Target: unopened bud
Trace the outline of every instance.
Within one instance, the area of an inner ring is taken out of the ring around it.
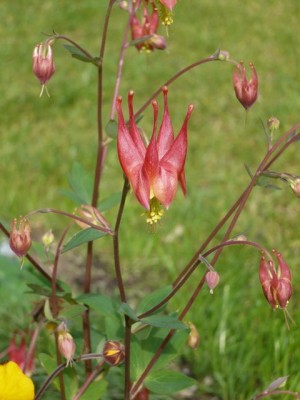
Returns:
[[[90,205],[81,205],[80,207],[75,210],[75,215],[79,216],[80,218],[84,219],[88,222],[86,223],[82,221],[76,220],[76,223],[83,229],[89,228],[90,226],[88,223],[101,227],[105,228],[109,228],[109,224],[107,221],[98,209]]]
[[[200,336],[197,329],[193,323],[189,322],[188,324],[190,329],[189,335],[187,341],[188,346],[192,348],[193,349],[197,349],[199,346],[200,340]]]
[[[53,235],[52,230],[49,230],[49,231],[45,233],[42,237],[42,242],[45,247],[45,248],[49,248],[49,246],[53,243],[54,239],[54,233]]]
[[[154,34],[153,34],[151,38],[149,40],[150,45],[154,48],[156,49],[163,50],[166,48],[166,41],[164,37],[160,35]]]
[[[118,4],[119,8],[125,11],[129,10],[128,9],[128,2],[124,0],[121,0]]]
[[[10,241],[9,240],[10,247],[17,256],[22,257],[26,255],[28,251],[31,246],[32,241],[31,240],[31,232],[29,223],[26,218],[20,217],[19,224],[17,228],[17,219],[14,219],[11,226]]]
[[[294,179],[290,179],[289,182],[291,188],[297,197],[300,197],[300,178],[296,178]]]
[[[219,281],[220,278],[218,273],[215,271],[208,271],[205,276],[205,279],[208,286],[210,290],[210,293],[213,294],[213,289],[218,285]]]
[[[125,351],[124,346],[122,343],[118,341],[114,341],[110,340],[105,343],[103,349],[103,357],[105,361],[109,364],[113,366],[116,366],[120,364],[124,361],[125,355]]]
[[[76,346],[74,340],[72,336],[69,332],[67,328],[66,322],[62,322],[57,328],[58,338],[58,348],[60,353],[66,358],[67,362],[67,367],[73,360],[73,356],[75,352]]]
[[[230,55],[228,51],[224,50],[220,50],[218,53],[218,60],[223,61],[227,61],[230,57]]]
[[[269,129],[271,132],[279,129],[280,123],[280,121],[275,117],[270,117],[268,120],[267,124]]]

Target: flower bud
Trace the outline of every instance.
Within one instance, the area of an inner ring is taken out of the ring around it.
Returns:
[[[200,340],[200,336],[197,329],[193,323],[189,322],[188,324],[190,329],[189,335],[187,341],[188,346],[193,349],[197,349],[199,346]]]
[[[147,388],[143,387],[142,387],[134,398],[133,400],[148,400],[149,398],[149,390]]]
[[[113,341],[111,340],[106,342],[105,343],[103,349],[103,357],[106,363],[107,363],[113,366],[116,366],[120,364],[124,361],[125,355],[125,350],[123,344],[117,341]]]
[[[75,210],[75,215],[76,215],[84,219],[88,222],[94,225],[105,228],[109,228],[109,224],[107,221],[98,209],[90,205],[81,205],[80,207]],[[83,229],[89,228],[90,226],[89,224],[78,220],[74,221]]]
[[[268,263],[263,255],[261,258],[259,272],[259,276],[260,282],[262,286],[263,292],[266,298],[270,305],[274,308],[279,308],[285,309],[292,294],[291,273],[289,267],[284,260],[281,254],[273,250],[274,253],[277,259],[278,263],[278,268],[276,272],[273,261],[269,260]]]
[[[251,75],[251,79],[247,80],[246,69],[241,61],[236,67],[235,67],[233,74],[233,82],[235,93],[237,98],[246,110],[251,107],[257,98],[258,92],[258,79],[256,71],[254,65],[250,62]]]
[[[154,34],[153,34],[149,41],[150,46],[151,46],[155,49],[162,50],[166,49],[166,41],[164,37],[160,35]]]
[[[213,294],[213,289],[218,285],[219,281],[220,278],[218,273],[215,271],[208,271],[205,276],[205,279],[207,284],[210,289],[210,293]]]
[[[26,218],[20,217],[19,224],[17,228],[17,219],[14,219],[11,226],[11,229],[9,245],[12,250],[17,256],[22,257],[26,255],[28,251],[31,246],[32,241],[31,240],[31,232],[29,223]]]
[[[268,120],[267,124],[269,129],[271,132],[279,129],[280,125],[280,121],[275,117],[270,117]]]
[[[42,95],[45,86],[55,72],[55,67],[53,59],[53,56],[51,44],[48,42],[42,42],[44,43],[37,44],[34,49],[33,54],[33,71],[36,76],[39,80],[42,85],[42,88],[40,96]]]
[[[290,179],[289,182],[291,188],[295,194],[296,196],[300,198],[300,178],[296,178],[294,179]]]
[[[62,322],[57,328],[58,338],[58,348],[60,353],[66,358],[67,362],[67,367],[73,360],[73,356],[75,352],[76,346],[74,340],[72,336],[69,332],[67,328],[66,322]]]

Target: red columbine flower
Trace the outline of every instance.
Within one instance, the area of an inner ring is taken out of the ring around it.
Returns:
[[[29,223],[27,219],[20,217],[19,224],[17,228],[17,219],[14,219],[11,226],[10,239],[9,243],[12,250],[17,256],[22,257],[26,255],[28,251],[31,246],[32,241],[31,240],[31,232]]]
[[[164,112],[162,122],[157,136],[157,125],[158,106],[156,101],[152,102],[154,113],[154,123],[152,136],[149,144],[147,148],[142,139],[134,118],[133,103],[133,92],[131,91],[128,96],[129,112],[129,122],[127,127],[124,120],[121,104],[123,99],[118,99],[117,103],[118,119],[119,117],[117,143],[119,159],[123,170],[130,182],[134,192],[138,200],[143,207],[149,211],[147,221],[151,224],[157,222],[162,216],[162,211],[160,205],[164,205],[167,209],[173,200],[177,190],[178,181],[184,194],[186,193],[186,186],[184,170],[187,148],[187,127],[189,119],[193,109],[192,104],[188,108],[187,114],[182,127],[175,140],[173,130],[169,113],[167,97],[168,90],[166,86],[163,89],[164,99]]]
[[[137,40],[142,39],[138,43],[134,44],[139,51],[144,50],[148,52],[152,51],[155,49],[160,49],[162,50],[166,48],[166,42],[163,36],[157,35],[156,31],[157,32],[159,24],[159,18],[157,10],[152,3],[152,14],[150,15],[146,4],[144,3],[143,16],[141,24],[135,13],[131,20],[131,30],[132,40]],[[142,40],[145,37],[147,39]]]
[[[12,338],[10,340],[8,350],[8,354],[10,361],[13,361],[19,365],[19,366],[26,375],[30,376],[32,373],[34,369],[34,352],[32,352],[28,359],[28,355],[26,347],[26,341],[25,337],[22,333],[20,336],[21,337],[18,342],[16,339],[17,335],[15,333]]]
[[[41,96],[45,87],[46,83],[50,80],[55,71],[55,67],[54,63],[53,58],[52,48],[49,42],[44,42],[36,45],[33,52],[33,71],[36,76],[39,80],[42,85],[42,89],[40,95]],[[49,94],[46,87],[46,91],[49,97]]]
[[[259,277],[261,285],[265,296],[270,305],[274,308],[278,308],[279,307],[285,309],[290,298],[292,294],[291,275],[290,269],[282,257],[280,253],[273,251],[278,261],[278,268],[276,272],[273,261],[267,261],[263,255],[261,258],[259,273]]]
[[[233,74],[233,82],[235,93],[237,98],[246,110],[251,107],[254,102],[256,101],[258,93],[258,79],[256,71],[254,65],[250,62],[251,74],[251,79],[247,80],[246,69],[241,61],[236,67],[235,67]]]

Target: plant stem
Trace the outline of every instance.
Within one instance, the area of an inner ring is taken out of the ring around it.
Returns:
[[[91,204],[93,207],[97,207],[99,195],[99,189],[102,171],[103,170],[104,160],[107,149],[104,151],[103,138],[103,120],[102,116],[103,96],[103,65],[108,26],[109,20],[112,8],[115,0],[110,0],[108,6],[105,17],[99,54],[98,75],[98,89],[97,112],[98,140],[97,151],[96,166],[95,164],[94,179],[93,192]],[[89,242],[87,245],[87,251],[85,269],[85,276],[84,293],[90,293],[91,287],[91,275],[93,256],[93,242]],[[88,308],[83,314],[83,332],[85,351],[87,352],[91,352],[90,321]],[[86,363],[86,375],[91,374],[92,366],[90,359]]]
[[[88,377],[84,383],[78,391],[73,400],[79,400],[82,394],[86,391],[88,387],[91,383],[97,376],[97,375],[102,368],[104,363],[104,360],[101,360],[96,366],[93,371]]]
[[[161,92],[164,86],[168,86],[176,80],[182,75],[186,73],[192,69],[198,66],[206,63],[209,62],[218,60],[215,55],[212,55],[208,57],[200,60],[184,68],[176,73],[169,79],[156,90],[140,108],[135,114],[135,117],[141,114]]]
[[[121,200],[119,208],[114,231],[113,242],[114,263],[115,271],[119,292],[120,298],[123,303],[126,303],[126,295],[122,275],[120,263],[119,248],[119,231],[127,194],[130,188],[128,180],[125,176]],[[130,400],[130,355],[131,333],[131,319],[125,315],[125,360],[124,393],[124,400]]]

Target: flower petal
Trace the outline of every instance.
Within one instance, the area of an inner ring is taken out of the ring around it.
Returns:
[[[158,149],[159,159],[162,159],[163,157],[168,151],[172,145],[174,141],[174,135],[173,128],[168,108],[168,100],[167,98],[168,90],[166,86],[163,88],[164,102],[164,112],[162,122],[159,130],[157,142],[158,144]]]

